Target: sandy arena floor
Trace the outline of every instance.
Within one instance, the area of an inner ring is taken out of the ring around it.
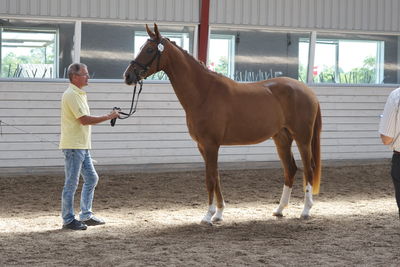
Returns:
[[[400,223],[394,198],[388,163],[324,167],[320,194],[314,197],[314,206],[311,212],[312,218],[308,220],[299,220],[303,204],[303,197],[301,171],[297,176],[289,208],[285,210],[285,215],[281,220],[270,215],[277,204],[283,188],[282,170],[276,168],[221,171],[222,186],[226,203],[224,222],[213,227],[198,224],[208,208],[203,171],[160,173],[100,174],[101,178],[95,194],[94,208],[96,215],[105,219],[107,225],[92,227],[85,231],[61,231],[60,206],[60,197],[63,181],[63,175],[28,175],[17,177],[13,175],[0,178],[0,266],[224,266],[398,266],[400,262]]]

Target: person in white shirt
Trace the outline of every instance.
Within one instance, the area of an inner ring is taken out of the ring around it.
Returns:
[[[399,211],[399,218],[400,216],[400,137],[400,117],[399,113],[400,101],[400,88],[398,88],[393,91],[390,94],[385,105],[383,113],[381,116],[379,127],[379,131],[382,142],[384,145],[388,145],[393,151],[391,170],[391,174],[395,190],[395,196],[397,204]]]

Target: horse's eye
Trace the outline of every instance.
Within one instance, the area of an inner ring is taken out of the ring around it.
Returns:
[[[151,53],[155,50],[154,49],[150,47],[149,48],[148,47],[146,51],[148,52],[146,53]]]

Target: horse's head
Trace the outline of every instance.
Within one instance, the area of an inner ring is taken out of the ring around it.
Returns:
[[[146,23],[146,29],[149,36],[150,37],[147,41],[142,47],[141,50],[135,59],[131,61],[124,74],[125,83],[129,85],[135,84],[141,80],[146,78],[152,74],[160,71],[159,67],[161,55],[164,49],[164,40],[161,35],[156,24],[154,24],[154,32],[150,30]]]

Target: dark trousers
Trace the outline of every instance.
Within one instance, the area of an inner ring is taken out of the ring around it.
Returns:
[[[391,175],[392,177],[395,190],[395,195],[397,203],[397,205],[399,209],[399,215],[400,213],[400,154],[399,152],[395,152],[393,155],[392,160]]]

